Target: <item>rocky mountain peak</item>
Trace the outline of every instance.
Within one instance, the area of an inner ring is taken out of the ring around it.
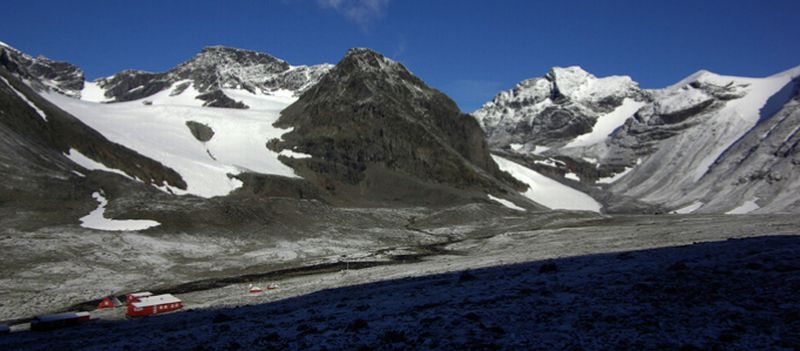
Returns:
[[[364,70],[378,70],[397,69],[403,67],[400,64],[387,58],[381,54],[366,48],[352,48],[347,51],[345,55],[338,65],[339,67],[346,68],[356,68]]]
[[[334,89],[325,89],[329,92],[339,96],[345,93],[355,93],[352,97],[356,97],[360,100],[374,99],[378,97],[401,96],[411,99],[396,99],[396,101],[402,100],[406,102],[419,101],[429,98],[434,90],[429,87],[400,63],[390,59],[381,54],[367,48],[354,48],[348,50],[345,55],[330,72],[320,84],[324,82],[328,86],[339,86]],[[451,104],[448,108],[457,109],[455,103],[448,99]]]
[[[569,67],[553,67],[544,76],[523,81],[510,90],[502,92],[474,113],[489,137],[490,145],[496,148],[506,148],[513,144],[525,145],[524,150],[535,150],[537,145],[546,147],[561,146],[580,135],[591,132],[600,116],[607,114],[621,106],[626,99],[641,101],[649,98],[629,76],[611,76],[599,78],[576,66]]]
[[[629,95],[634,94],[639,91],[638,83],[634,82],[629,76],[611,76],[598,78],[578,66],[565,67],[567,68],[557,67],[552,68],[544,77],[553,83],[553,95],[565,97],[575,100],[599,101],[610,96]]]
[[[4,43],[0,43],[0,64],[11,72],[26,80],[33,81],[68,96],[78,97],[84,85],[84,72],[76,66],[66,62],[52,60],[40,55],[35,58],[20,51]]]
[[[249,50],[238,49],[221,46],[211,46],[203,49],[191,59],[167,72],[181,80],[190,79],[194,81],[196,89],[201,92],[207,92],[215,88],[239,88],[254,92],[258,89],[260,84],[267,80],[270,76],[282,73],[290,69],[290,65],[284,61],[267,54]]]
[[[197,69],[214,69],[218,74],[234,68],[244,69],[248,67],[261,66],[261,71],[266,72],[270,71],[276,73],[287,70],[291,67],[287,62],[265,53],[249,50],[233,48],[222,46],[209,46],[204,48],[191,59],[172,70],[179,71]]]
[[[473,118],[461,113],[453,101],[412,74],[401,64],[369,49],[350,49],[343,58],[318,84],[302,95],[298,101],[283,110],[276,126],[294,129],[270,146],[276,151],[287,149],[313,156],[309,158],[287,160],[299,174],[340,199],[348,198],[358,204],[377,200],[410,203],[438,203],[458,201],[466,196],[465,189],[482,194],[522,186],[507,174],[500,171],[489,154],[482,130]]]

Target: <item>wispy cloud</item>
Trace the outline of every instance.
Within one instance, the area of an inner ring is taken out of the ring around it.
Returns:
[[[375,21],[385,15],[390,0],[316,0],[321,7],[334,10],[342,15],[347,19],[359,25],[365,29]]]

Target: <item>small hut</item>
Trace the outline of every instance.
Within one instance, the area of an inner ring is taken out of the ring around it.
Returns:
[[[259,287],[255,286],[252,284],[250,284],[249,287],[249,293],[254,294],[262,293],[263,291],[264,290]]]
[[[105,298],[98,304],[97,309],[115,308],[118,307],[122,306],[122,304],[119,299],[118,299],[114,296],[110,296]]]

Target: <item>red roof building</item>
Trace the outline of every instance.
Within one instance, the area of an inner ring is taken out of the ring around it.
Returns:
[[[181,300],[170,294],[164,294],[155,296],[142,297],[137,301],[129,304],[127,310],[127,316],[134,317],[144,316],[174,311],[182,308],[183,304]]]
[[[117,298],[113,296],[110,296],[105,298],[98,304],[97,309],[101,309],[112,308],[118,307],[122,305],[121,303]]]
[[[131,303],[139,301],[140,299],[145,297],[149,297],[153,295],[151,292],[139,292],[137,293],[132,293],[127,295],[126,298],[126,305],[130,305]]]

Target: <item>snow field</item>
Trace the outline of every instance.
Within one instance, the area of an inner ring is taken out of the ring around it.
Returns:
[[[279,112],[293,100],[287,96],[249,95],[245,102],[264,109],[239,110],[201,107],[202,101],[195,99],[196,91],[190,87],[180,95],[170,96],[172,90],[168,89],[142,100],[110,104],[104,104],[73,99],[56,93],[43,94],[47,99],[72,114],[91,127],[97,130],[110,140],[136,151],[178,172],[187,184],[186,191],[168,186],[160,188],[178,194],[192,194],[208,198],[226,195],[243,184],[232,176],[246,171],[290,177],[297,177],[293,170],[278,160],[278,154],[267,149],[266,144],[268,140],[279,137],[290,130],[278,129],[272,126],[279,116]],[[205,143],[198,141],[191,133],[186,124],[189,120],[208,125],[214,132],[213,138]],[[246,93],[240,93],[237,98],[245,97]]]
[[[495,155],[491,155],[494,160],[502,170],[510,173],[513,177],[529,186],[529,188],[523,195],[536,202],[552,209],[583,210],[587,211],[600,212],[602,205],[590,196],[560,183],[523,166]]]

